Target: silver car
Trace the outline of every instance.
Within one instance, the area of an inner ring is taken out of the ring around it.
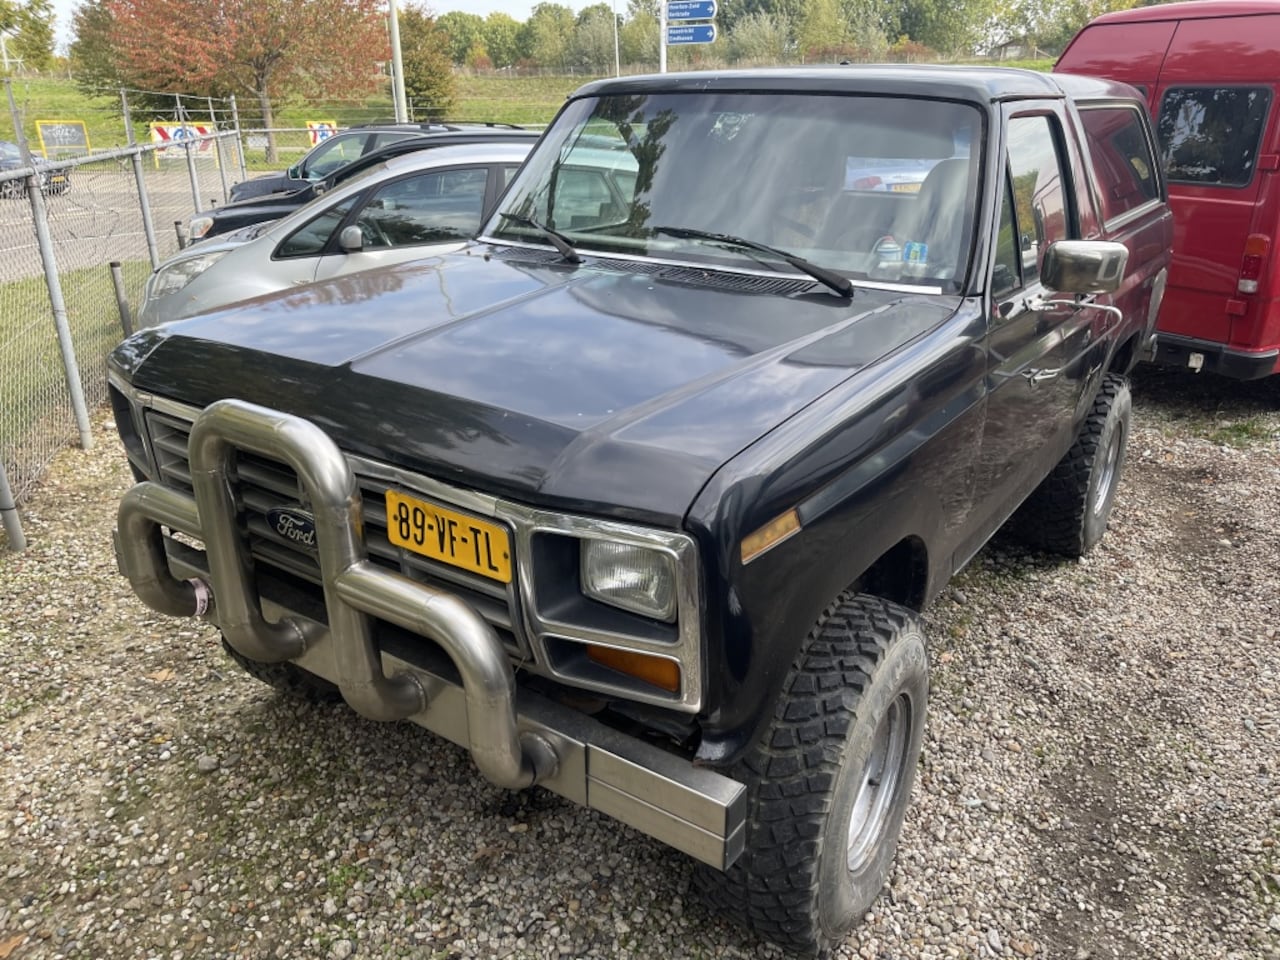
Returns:
[[[140,327],[155,326],[284,288],[456,250],[474,235],[530,148],[531,143],[500,143],[441,147],[396,157],[377,165],[277,221],[258,224],[189,247],[163,263],[148,279],[138,319]]]

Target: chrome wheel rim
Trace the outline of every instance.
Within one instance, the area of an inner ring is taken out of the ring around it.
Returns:
[[[1096,517],[1101,514],[1108,500],[1112,486],[1115,481],[1122,437],[1122,432],[1118,428],[1113,435],[1107,449],[1091,512]]]
[[[856,792],[850,817],[847,851],[847,869],[853,873],[860,871],[872,857],[893,809],[893,802],[907,769],[912,706],[909,697],[904,692],[894,700],[880,721],[873,736],[873,743]]]

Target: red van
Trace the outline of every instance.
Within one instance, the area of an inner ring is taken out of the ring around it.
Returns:
[[[1084,27],[1060,57],[1055,71],[1099,76],[1125,82],[1142,89],[1154,118],[1175,221],[1174,255],[1158,327],[1156,361],[1248,380],[1280,372],[1280,182],[1280,125],[1277,101],[1280,70],[1280,3],[1276,0],[1199,0],[1125,10],[1101,16]]]

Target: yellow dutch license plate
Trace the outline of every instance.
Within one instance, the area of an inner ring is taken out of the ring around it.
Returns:
[[[389,540],[393,544],[429,558],[505,583],[512,581],[512,555],[507,531],[494,523],[389,489],[386,494],[387,527]]]
[[[891,192],[898,192],[917,193],[920,191],[922,184],[918,182],[902,182],[892,184],[890,188]]]

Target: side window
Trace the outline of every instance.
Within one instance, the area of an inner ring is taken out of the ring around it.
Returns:
[[[366,135],[361,135],[332,138],[308,156],[304,163],[303,173],[306,178],[314,180],[321,179],[339,168],[361,156]]]
[[[992,277],[992,298],[998,298],[1007,294],[1021,286],[1021,276],[1019,246],[1016,239],[1018,235],[1013,217],[1013,194],[1007,176],[1005,181]]]
[[[353,207],[355,198],[350,198],[342,203],[328,209],[286,238],[277,249],[275,256],[279,258],[317,255],[323,250],[330,238]]]
[[[1251,180],[1271,98],[1270,89],[1263,87],[1182,87],[1168,89],[1163,96],[1157,130],[1162,162],[1169,180],[1174,181],[1238,187],[1247,185]]]
[[[426,173],[404,178],[382,186],[373,194],[355,220],[362,230],[366,248],[398,247],[428,243],[441,243],[467,239],[475,235],[480,224],[488,173],[487,168],[467,168]]]
[[[375,135],[365,152],[370,152],[396,142],[416,136],[419,134],[406,132],[402,133],[392,132],[383,132]]]
[[[1064,180],[1060,164],[1058,145],[1060,139],[1055,134],[1056,121],[1045,115],[1014,117],[1009,123],[1009,163],[1012,181],[1014,215],[1023,281],[1027,285],[1038,279],[1043,251],[1051,242],[1069,237],[1073,232],[1064,195]]]
[[[579,229],[599,225],[619,217],[621,212],[613,210],[613,200],[604,171],[597,169],[564,167],[561,171],[558,179],[555,198],[555,215],[557,224],[573,229]]]
[[[1088,141],[1091,162],[1101,197],[1103,221],[1110,221],[1158,197],[1159,187],[1150,146],[1144,132],[1141,116],[1136,109],[1121,107],[1098,107],[1081,110],[1081,117]]]

